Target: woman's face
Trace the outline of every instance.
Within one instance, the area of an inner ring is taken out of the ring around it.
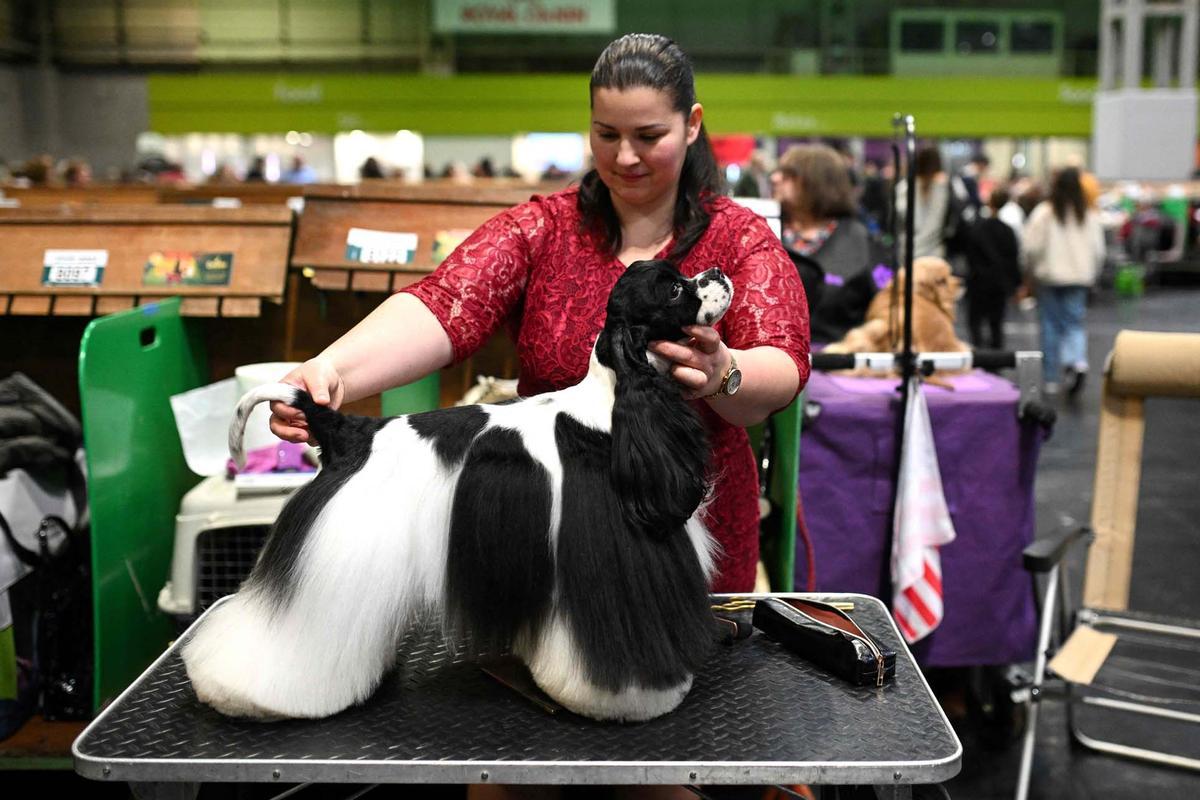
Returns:
[[[696,103],[686,116],[673,108],[668,93],[647,87],[635,87],[623,90],[600,88],[593,92],[590,143],[596,169],[616,202],[635,208],[653,205],[675,193],[687,148],[699,135],[703,107]]]
[[[798,208],[801,193],[799,180],[791,174],[777,168],[771,175],[772,192],[773,198],[786,208],[792,210]]]

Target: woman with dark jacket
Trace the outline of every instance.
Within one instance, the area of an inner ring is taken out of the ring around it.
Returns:
[[[845,331],[861,322],[876,287],[871,276],[873,267],[884,260],[867,229],[857,218],[853,187],[843,159],[830,147],[823,145],[796,145],[784,153],[772,178],[774,196],[781,204],[782,239],[785,247],[801,274],[809,298],[812,338],[816,341],[833,341],[841,338]]]

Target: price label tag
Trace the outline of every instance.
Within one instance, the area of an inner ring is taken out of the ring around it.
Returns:
[[[108,257],[108,250],[74,250],[48,249],[44,251],[42,281],[43,286],[98,286],[102,282],[104,270],[107,265]]]

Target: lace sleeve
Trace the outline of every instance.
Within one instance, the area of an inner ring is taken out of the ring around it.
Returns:
[[[740,256],[731,276],[735,289],[733,305],[723,320],[723,335],[727,345],[738,350],[761,346],[773,346],[787,353],[795,362],[799,378],[797,393],[806,385],[810,373],[809,352],[810,337],[808,304],[798,272],[777,238],[762,219],[756,216],[739,231],[737,244]]]
[[[477,229],[432,273],[417,283],[402,290],[417,297],[437,318],[451,341],[455,363],[462,361],[479,349],[504,321],[520,308],[530,268],[536,257],[539,234],[544,228],[541,203],[530,201],[495,216]]]

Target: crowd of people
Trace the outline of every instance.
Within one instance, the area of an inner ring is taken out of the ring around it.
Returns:
[[[920,147],[914,160],[913,257],[946,257],[965,280],[964,310],[971,343],[978,348],[1003,349],[1006,311],[1017,300],[1039,308],[1047,390],[1076,393],[1082,385],[1088,369],[1083,325],[1089,288],[1095,283],[1104,253],[1104,239],[1097,212],[1098,186],[1094,178],[1072,166],[1057,170],[1047,184],[1019,175],[999,181],[992,178],[987,157],[978,153],[959,170],[946,170],[937,146]],[[898,262],[906,246],[903,221],[908,213],[905,180],[895,182],[891,164],[868,160],[859,167],[846,147],[835,144],[791,145],[774,163],[766,151],[755,150],[736,182],[721,189],[736,196],[772,197],[781,203],[783,244],[802,277],[812,312],[812,333],[815,341],[834,341],[860,321],[867,304],[888,274],[877,267]],[[16,185],[83,187],[94,181],[88,161],[42,155],[17,165],[0,165],[0,182]],[[124,174],[105,177],[121,182],[173,183],[186,181],[182,166],[161,157],[149,157]],[[485,155],[472,168],[461,162],[447,163],[441,171],[426,167],[425,177],[460,183],[516,175],[510,170],[498,170]],[[266,159],[258,155],[241,175],[228,163],[218,164],[207,180],[212,183],[267,183]],[[296,185],[317,182],[317,173],[302,157],[294,155],[275,180]],[[361,180],[397,178],[379,159],[370,156],[358,169]],[[569,182],[573,176],[552,167],[542,179]],[[895,251],[889,234],[893,190],[895,195]]]
[[[1082,387],[1088,368],[1084,322],[1089,289],[1095,284],[1105,255],[1104,236],[1097,209],[1099,187],[1094,177],[1071,165],[1056,170],[1047,184],[1017,174],[1002,182],[991,178],[987,156],[978,153],[959,171],[946,170],[937,146],[920,147],[914,159],[913,256],[945,258],[964,279],[966,322],[973,347],[1003,350],[1006,309],[1017,300],[1038,306],[1046,390],[1075,395]],[[780,203],[783,244],[803,277],[812,311],[812,334],[815,341],[835,341],[861,320],[870,299],[891,274],[879,267],[899,262],[906,246],[907,186],[903,178],[893,187],[891,166],[869,161],[859,173],[845,151],[820,143],[788,147],[772,170],[757,151],[733,188],[735,195],[771,196]],[[893,189],[896,197],[895,250],[888,232]]]

